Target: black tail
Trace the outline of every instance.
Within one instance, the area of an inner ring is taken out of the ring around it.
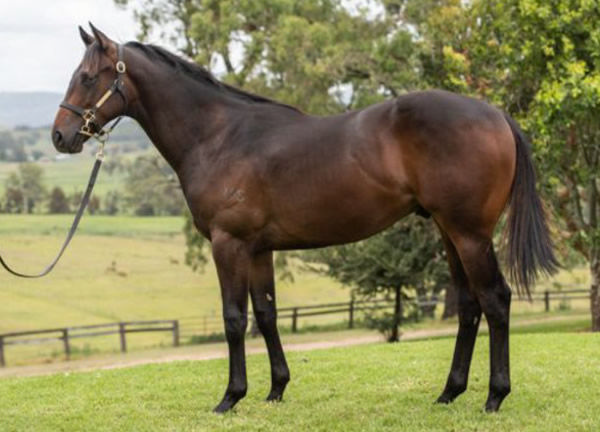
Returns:
[[[529,287],[534,284],[539,272],[551,275],[555,273],[559,265],[555,257],[543,206],[535,188],[536,178],[530,152],[530,146],[516,121],[507,114],[504,115],[512,130],[516,145],[516,168],[509,202],[510,208],[508,218],[508,252],[507,256],[510,277],[517,287],[517,291],[521,294],[523,290],[530,296]]]

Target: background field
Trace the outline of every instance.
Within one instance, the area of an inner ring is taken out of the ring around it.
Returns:
[[[268,361],[265,355],[249,356],[249,395],[230,413],[219,417],[210,412],[221,396],[227,380],[227,361],[187,362],[143,366],[127,369],[0,380],[0,418],[5,431],[28,430],[34,418],[38,430],[100,431],[129,430],[145,431],[170,430],[193,431],[229,430],[337,431],[595,431],[600,427],[600,376],[596,373],[600,367],[600,338],[595,334],[515,335],[511,340],[513,393],[507,398],[499,414],[485,414],[482,409],[487,394],[488,378],[487,336],[478,338],[468,391],[450,406],[433,405],[444,384],[454,342],[452,338],[395,344],[380,344],[322,351],[292,353],[288,354],[292,378],[283,403],[274,405],[263,402],[269,383]]]
[[[37,128],[29,128],[21,130],[12,130],[11,133],[15,140],[26,140],[25,150],[30,157],[35,152],[42,156],[36,163],[44,170],[43,181],[48,191],[57,186],[62,188],[67,195],[84,189],[94,161],[94,156],[98,149],[98,145],[93,139],[86,143],[82,152],[78,154],[58,154],[52,144],[50,126]],[[134,121],[126,120],[111,135],[110,139],[106,146],[106,159],[105,166],[117,160],[122,163],[133,160],[138,156],[145,154],[158,154],[140,127]],[[101,171],[93,192],[100,197],[104,196],[108,190],[116,190],[123,191],[125,175],[122,170],[114,170],[110,173],[106,168]],[[0,196],[4,194],[5,182],[11,172],[16,171],[19,163],[15,162],[0,161]]]
[[[210,262],[201,274],[194,272],[183,263],[185,244],[181,233],[183,217],[161,217],[93,216],[85,215],[78,233],[57,268],[47,277],[37,280],[19,279],[0,271],[0,333],[5,332],[133,320],[180,319],[184,333],[187,325],[202,326],[206,321],[208,330],[222,331],[220,293],[214,267]],[[68,215],[0,215],[0,250],[9,263],[21,271],[30,272],[38,271],[48,263],[60,246],[72,217]],[[349,301],[349,290],[329,279],[310,273],[295,271],[294,283],[279,281],[277,291],[279,307]],[[63,361],[62,342],[56,341],[42,345],[10,346],[6,348],[7,361],[11,366],[35,362]],[[571,328],[582,329],[589,325],[589,302],[585,300],[556,301],[551,305],[555,315],[569,318]],[[73,357],[119,352],[119,339],[115,335],[92,339],[73,340]],[[552,280],[544,281],[536,290],[557,290],[562,286],[587,283],[587,271],[582,268],[560,274]],[[171,345],[171,335],[167,333],[129,335],[128,347],[133,350],[146,347]],[[513,322],[544,317],[542,303],[513,302]],[[346,313],[335,316],[312,317],[299,320],[300,327],[318,324],[340,323],[347,318]],[[429,320],[414,327],[421,328],[436,328],[455,324]],[[280,320],[280,326],[289,327],[289,320]]]
[[[180,319],[205,316],[214,318],[220,329],[221,303],[215,268],[210,262],[202,274],[195,273],[183,263],[185,248],[182,217],[157,217],[93,216],[86,215],[82,220],[80,230],[60,263],[49,276],[38,280],[17,279],[5,272],[0,272],[0,333],[13,331],[114,322],[121,320],[167,319]],[[0,215],[0,251],[10,264],[24,272],[40,271],[57,252],[73,216],[22,215]],[[280,282],[277,293],[279,304],[283,306],[348,300],[350,292],[332,281],[310,273],[298,273],[294,283]],[[12,365],[21,360],[30,360],[43,354],[42,358],[49,360],[61,344],[57,343],[41,346],[11,347],[7,349],[7,356]],[[133,335],[130,339],[130,348],[169,343],[170,334]],[[118,337],[110,337],[83,341],[78,348],[85,351],[87,343],[98,349],[118,350]]]

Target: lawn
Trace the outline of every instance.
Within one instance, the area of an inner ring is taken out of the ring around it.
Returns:
[[[292,378],[283,403],[274,405],[263,402],[269,383],[268,361],[265,355],[248,356],[249,394],[231,413],[221,416],[210,413],[226,386],[227,361],[179,362],[130,368],[29,378],[0,379],[0,423],[3,431],[41,430],[96,431],[134,430],[139,431],[243,431],[277,430],[284,431],[551,431],[595,431],[600,427],[600,336],[589,334],[553,334],[513,335],[511,344],[513,391],[498,414],[485,414],[482,409],[487,393],[488,372],[487,337],[479,336],[468,391],[452,405],[442,406],[432,404],[445,382],[454,343],[452,339],[373,345],[288,354]]]

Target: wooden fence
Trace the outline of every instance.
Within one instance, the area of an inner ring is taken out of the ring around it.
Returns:
[[[121,352],[127,352],[127,344],[126,335],[130,333],[155,332],[172,332],[173,346],[178,346],[181,338],[191,339],[197,336],[205,337],[213,335],[218,336],[223,334],[223,323],[221,318],[216,316],[196,316],[173,320],[135,321],[30,331],[0,334],[0,366],[5,367],[5,347],[11,345],[38,344],[55,341],[62,341],[66,359],[70,358],[71,352],[70,341],[76,339],[119,334]],[[278,308],[278,321],[280,325],[289,322],[291,331],[295,333],[299,331],[299,322],[300,318],[330,315],[345,315],[341,322],[346,322],[349,329],[353,328],[357,320],[357,313],[365,310],[386,309],[394,309],[394,300],[381,300],[354,301]],[[532,294],[531,302],[536,303],[543,302],[545,311],[550,312],[552,302],[569,300],[590,299],[590,291],[585,289],[574,289],[561,291],[548,291]],[[409,302],[419,307],[431,306],[445,303],[443,298],[437,299],[414,299]],[[521,301],[530,302],[528,298],[515,297],[513,301]]]
[[[120,349],[123,353],[127,352],[127,334],[134,333],[159,332],[171,332],[173,339],[173,346],[179,346],[180,342],[180,337],[179,324],[178,320],[154,320],[150,321],[134,321],[105,324],[78,326],[61,328],[37,330],[18,332],[0,334],[0,367],[4,367],[6,363],[5,347],[11,345],[23,345],[40,344],[58,341],[62,342],[66,359],[69,360],[71,355],[71,341],[76,339],[112,335],[119,335]]]
[[[290,307],[282,308],[278,309],[278,321],[291,319],[291,331],[294,333],[298,331],[298,322],[300,318],[322,315],[343,314],[347,315],[347,320],[348,328],[352,329],[354,327],[357,311],[380,309],[389,309],[394,307],[394,300],[378,300],[360,301],[350,300],[349,302],[333,303],[317,305]],[[545,312],[550,312],[552,301],[558,301],[584,299],[590,299],[590,290],[580,289],[557,291],[545,291],[541,293],[532,294],[531,299],[524,297],[514,297],[512,301],[523,302],[530,302],[534,303],[543,302]],[[413,299],[408,302],[418,307],[423,307],[444,304],[444,298],[436,299]]]

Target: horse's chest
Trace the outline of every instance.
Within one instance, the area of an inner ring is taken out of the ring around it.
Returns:
[[[264,225],[266,216],[263,204],[264,200],[260,188],[253,182],[249,180],[242,180],[236,176],[219,178],[206,178],[184,188],[184,193],[198,229],[206,234],[216,229],[227,232],[237,237],[243,238],[251,236]]]

